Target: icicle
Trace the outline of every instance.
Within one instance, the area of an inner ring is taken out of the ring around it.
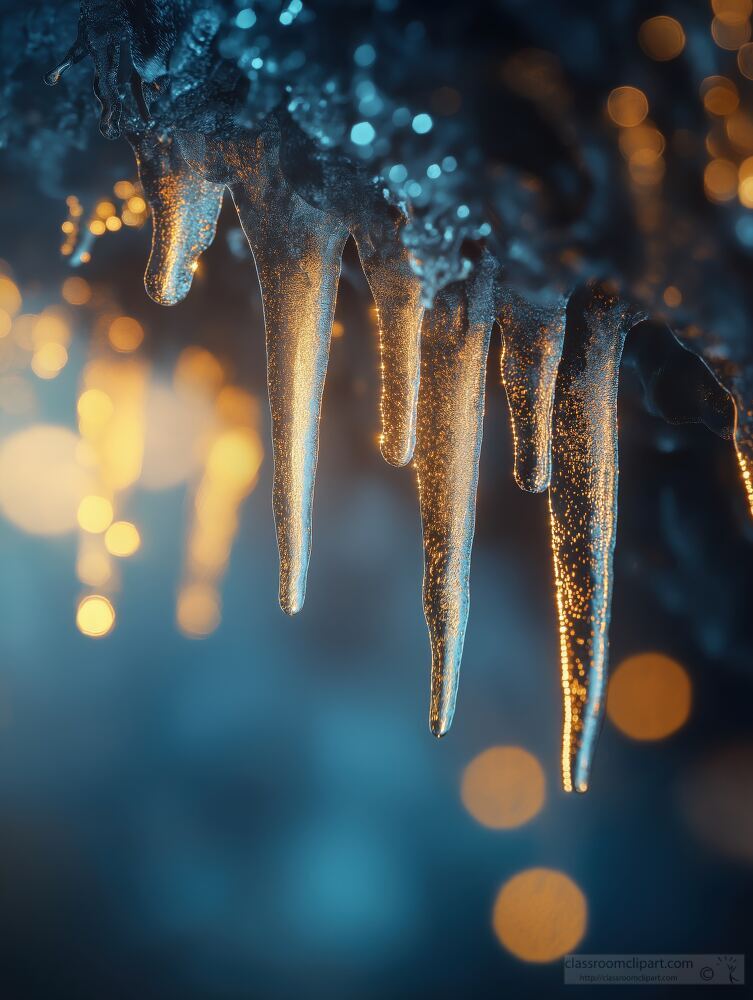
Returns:
[[[585,791],[604,708],[607,675],[608,627],[611,609],[612,561],[616,533],[618,461],[617,450],[617,397],[619,365],[627,331],[644,317],[635,315],[606,285],[592,283],[574,294],[568,304],[563,353],[556,382],[553,424],[551,487],[549,493],[556,590],[559,618],[564,714],[562,757],[563,784],[566,791]]]
[[[735,393],[735,420],[734,439],[736,454],[751,514],[753,517],[753,402],[751,402],[751,395],[747,396],[747,403]]]
[[[118,86],[118,76],[122,36],[127,24],[127,19],[124,9],[119,5],[100,0],[90,0],[86,3],[82,3],[77,38],[62,61],[42,79],[48,86],[55,86],[66,71],[84,58],[87,54],[91,56],[94,66],[93,90],[101,107],[100,132],[106,139],[119,138],[122,107]]]
[[[152,212],[152,246],[144,280],[147,293],[156,302],[163,305],[172,305],[182,300],[188,294],[199,257],[212,243],[221,206],[224,186],[205,179],[185,162],[172,138],[150,132],[144,135],[131,135],[129,139],[137,158],[140,179]]]
[[[713,357],[712,364],[714,374],[721,385],[725,388],[732,400],[734,409],[733,440],[744,489],[752,517],[753,515],[753,369],[744,363],[730,361]]]
[[[436,737],[445,734],[452,723],[469,605],[469,575],[484,408],[486,362],[494,313],[494,280],[496,265],[486,253],[467,282],[450,285],[440,292],[424,321],[415,463],[418,475],[424,550],[424,608],[432,649],[430,727]]]
[[[381,451],[385,460],[396,466],[403,466],[411,460],[415,445],[416,417],[419,383],[421,325],[424,309],[421,299],[421,283],[411,267],[408,253],[399,235],[406,220],[394,210],[394,228],[380,233],[377,240],[372,232],[356,229],[355,236],[363,268],[377,307],[380,335],[381,369],[382,376],[381,405],[382,428]]]
[[[269,396],[272,419],[274,462],[273,502],[280,555],[280,605],[287,614],[295,614],[303,605],[311,543],[311,518],[318,449],[319,420],[342,252],[348,233],[343,225],[303,201],[287,184],[278,168],[277,149],[264,134],[254,144],[248,143],[229,152],[236,179],[230,186],[243,227],[254,256],[262,293],[266,330]]]
[[[555,382],[563,344],[565,325],[565,300],[561,299],[545,305],[530,301],[506,288],[499,317],[502,335],[501,372],[510,411],[514,444],[514,478],[521,489],[535,493],[545,490],[549,485],[551,469],[551,440]]]

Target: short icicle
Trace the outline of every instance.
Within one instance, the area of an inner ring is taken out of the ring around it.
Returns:
[[[550,485],[552,418],[556,377],[564,340],[566,302],[564,298],[540,304],[526,298],[511,289],[504,289],[498,320],[502,334],[501,373],[506,392],[512,425],[514,446],[514,478],[521,489],[534,493],[542,492]]]
[[[225,185],[207,180],[186,163],[173,138],[150,132],[143,135],[130,135],[129,140],[136,155],[140,180],[151,210],[152,220],[152,247],[144,278],[146,291],[155,302],[164,305],[173,305],[185,298],[190,289],[199,258],[214,240]]]
[[[410,266],[409,255],[399,236],[405,220],[398,210],[389,207],[390,224],[381,226],[378,236],[365,227],[358,227],[354,233],[363,269],[371,290],[377,310],[380,336],[381,374],[381,413],[382,423],[381,452],[386,461],[395,466],[404,466],[412,459],[415,444],[417,403],[419,387],[421,326],[424,309],[421,299],[421,282]]]
[[[564,346],[556,382],[553,421],[552,470],[549,494],[556,591],[559,621],[564,712],[562,759],[563,785],[566,791],[587,789],[592,759],[603,716],[607,683],[608,628],[611,610],[612,566],[616,533],[618,465],[617,434],[617,400],[619,368],[625,338],[631,327],[641,320],[605,283],[590,283],[576,291],[568,302]]]
[[[496,265],[488,254],[484,254],[473,275],[464,283],[450,285],[437,295],[434,305],[424,318],[415,464],[418,476],[424,552],[424,608],[432,650],[430,721],[431,732],[438,738],[447,732],[453,719],[469,604],[469,577],[484,410],[486,363],[494,314],[494,284]]]
[[[287,614],[295,614],[303,606],[311,545],[311,522],[319,437],[319,422],[342,253],[348,233],[342,224],[302,200],[286,182],[280,170],[273,138],[262,134],[241,156],[230,158],[240,166],[230,187],[246,235],[253,253],[262,293],[266,332],[268,385],[272,425],[274,461],[273,503],[280,556],[280,605]]]

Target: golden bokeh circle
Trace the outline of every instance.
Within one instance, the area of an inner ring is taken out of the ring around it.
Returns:
[[[515,956],[525,961],[536,963],[552,962],[573,951],[584,937],[587,923],[587,904],[584,894],[573,880],[560,871],[541,867],[524,870],[507,881],[498,893],[494,906],[492,923],[495,934],[500,943]]]
[[[622,86],[614,89],[610,92],[607,102],[607,110],[610,117],[616,124],[625,127],[634,127],[641,124],[648,114],[648,102],[644,92],[632,86]]]
[[[682,53],[685,46],[685,34],[681,24],[674,18],[662,15],[650,18],[641,24],[638,35],[640,44],[645,53],[651,58],[657,61],[667,61],[675,58]]]
[[[532,819],[543,808],[546,792],[544,771],[536,757],[522,748],[514,746],[496,746],[485,750],[473,759],[465,769],[461,784],[461,799],[466,809],[480,824],[493,829],[511,829],[522,825]]]
[[[99,595],[91,595],[84,598],[79,604],[76,616],[76,623],[79,630],[85,635],[96,638],[105,637],[112,629],[115,622],[115,612],[111,603],[106,597]]]
[[[139,549],[141,542],[140,534],[133,523],[125,521],[116,521],[111,524],[105,534],[105,545],[108,552],[112,555],[122,558],[126,558],[132,555]]]
[[[108,338],[113,348],[120,353],[129,353],[136,350],[142,342],[144,337],[144,331],[142,326],[136,319],[126,316],[115,317],[108,328]]]
[[[686,670],[673,659],[657,652],[647,652],[625,659],[616,669],[609,684],[607,711],[610,720],[621,732],[635,740],[647,741],[663,739],[680,729],[689,717],[692,700],[692,686]]]

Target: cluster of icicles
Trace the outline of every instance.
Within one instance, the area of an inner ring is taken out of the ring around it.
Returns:
[[[311,545],[311,524],[321,406],[342,251],[352,234],[378,311],[381,352],[381,453],[394,466],[416,465],[425,551],[424,606],[432,647],[430,726],[436,737],[446,733],[453,719],[469,604],[469,575],[484,408],[486,361],[495,320],[502,330],[502,369],[514,430],[515,480],[527,492],[549,491],[564,693],[563,781],[565,789],[585,790],[604,706],[617,491],[617,380],[625,334],[642,318],[603,283],[593,283],[555,301],[538,306],[503,286],[500,266],[482,249],[469,279],[442,289],[430,309],[423,306],[421,288],[399,234],[405,220],[387,204],[382,219],[370,214],[344,221],[309,205],[288,185],[279,166],[277,138],[272,130],[249,139],[213,140],[193,135],[131,137],[153,219],[152,249],[144,281],[152,299],[169,306],[187,295],[198,258],[213,239],[225,187],[229,189],[254,256],[263,299],[274,454],[273,504],[280,556],[280,605],[290,615],[302,609]]]
[[[379,195],[350,197],[347,183],[332,178],[325,198],[305,200],[290,184],[281,165],[281,121],[273,116],[260,131],[229,138],[211,138],[200,133],[149,129],[129,135],[153,218],[152,247],[145,278],[146,291],[156,302],[170,306],[187,296],[198,259],[213,241],[224,192],[229,189],[254,257],[263,300],[274,455],[273,503],[280,557],[280,605],[290,615],[303,607],[309,558],[320,414],[342,251],[352,235],[378,311],[381,355],[382,454],[395,467],[414,463],[418,478],[425,558],[423,597],[432,650],[430,726],[436,737],[447,733],[453,718],[469,603],[469,576],[484,409],[486,363],[494,324],[501,329],[501,373],[513,422],[515,482],[527,492],[548,491],[560,641],[564,715],[562,771],[564,789],[585,791],[605,704],[617,489],[617,391],[621,356],[627,333],[645,317],[605,282],[593,281],[565,294],[535,301],[505,285],[502,267],[483,246],[477,246],[471,275],[442,289],[429,307],[401,235],[407,219]],[[749,386],[729,384],[737,409],[736,446],[752,508],[753,413],[744,404]],[[103,110],[103,133],[118,134],[120,112],[113,75],[101,72],[96,90]],[[83,50],[70,53],[49,77],[51,83]]]

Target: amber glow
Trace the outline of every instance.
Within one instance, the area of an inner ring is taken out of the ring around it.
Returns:
[[[0,445],[0,510],[15,525],[22,530],[36,535],[60,535],[74,530],[77,523],[77,511],[82,498],[91,490],[92,482],[90,474],[80,466],[77,460],[78,437],[67,428],[41,424],[29,427],[5,438]]]
[[[113,628],[115,621],[115,613],[112,605],[106,597],[99,595],[91,595],[84,598],[79,604],[76,616],[76,623],[80,632],[87,636],[98,638],[107,635]]]
[[[719,158],[711,161],[706,167],[704,173],[704,187],[707,197],[711,200],[717,202],[726,202],[732,200],[737,195],[738,187],[738,170],[734,163],[726,159]]]
[[[672,17],[664,16],[657,16],[644,21],[639,30],[639,42],[644,51],[653,59],[659,61],[667,61],[675,58],[681,54],[685,46],[685,34],[681,24]]]
[[[95,452],[103,491],[107,495],[123,490],[137,481],[142,467],[145,427],[144,402],[147,374],[145,364],[135,359],[103,359],[88,363],[83,375],[84,391],[79,401],[79,427],[82,436]],[[89,395],[89,390],[95,390],[97,394]]]
[[[126,521],[118,521],[111,524],[105,535],[105,546],[110,554],[122,558],[131,556],[139,549],[141,542],[138,530],[134,524]]]
[[[613,89],[609,95],[607,103],[607,110],[614,123],[623,127],[634,127],[640,124],[646,117],[648,113],[648,102],[644,93],[635,87],[629,86],[624,86]]]
[[[78,522],[83,531],[98,534],[106,531],[112,521],[113,515],[112,503],[106,497],[91,495],[82,499],[78,509]]]
[[[117,352],[126,353],[134,351],[143,343],[144,331],[140,323],[131,317],[122,316],[113,320],[108,329],[108,339]]]
[[[461,798],[466,809],[482,825],[495,829],[510,829],[526,823],[540,811],[545,801],[545,780],[543,771],[536,757],[520,747],[497,746],[486,750],[473,759],[464,771],[461,787]]]
[[[72,305],[79,306],[84,305],[91,300],[91,289],[87,281],[78,277],[70,277],[65,280],[62,285],[61,292],[65,301]]]
[[[142,197],[138,195],[133,195],[128,200],[128,210],[135,214],[140,214],[146,212],[146,203]]]
[[[187,348],[180,355],[174,374],[175,395],[172,401],[185,399],[191,420],[196,421],[182,454],[170,466],[170,477],[190,474],[198,462],[202,470],[193,490],[192,515],[189,523],[184,572],[176,607],[176,621],[181,631],[189,637],[198,638],[208,635],[218,627],[221,619],[219,584],[225,572],[237,531],[239,510],[243,500],[254,487],[263,456],[257,425],[259,415],[256,400],[239,387],[224,384],[224,369],[210,352],[200,348]],[[175,452],[172,439],[167,438],[170,454]],[[167,397],[160,396],[160,407],[167,404]],[[185,430],[187,421],[180,418],[181,431]]]
[[[705,79],[701,85],[700,92],[703,100],[704,106],[709,113],[719,117],[724,117],[730,115],[739,107],[739,94],[737,88],[733,82],[724,76],[713,76]]]
[[[178,596],[176,612],[177,623],[181,631],[189,637],[199,638],[208,635],[216,629],[220,621],[220,599],[216,588],[206,583],[193,583],[182,588]]]
[[[116,182],[113,188],[113,192],[120,200],[126,200],[132,196],[135,192],[135,188],[132,182],[128,180],[121,180]]]
[[[737,61],[739,70],[742,75],[748,79],[753,79],[753,44],[748,43],[741,46],[737,54]]]
[[[39,347],[34,353],[31,363],[32,370],[41,379],[52,379],[63,369],[69,357],[66,349],[61,343],[49,342]]]
[[[735,23],[730,23],[716,16],[712,23],[711,31],[714,41],[720,48],[730,51],[735,51],[751,39],[751,25],[748,19]]]
[[[712,0],[711,6],[715,16],[725,23],[733,25],[741,23],[748,19],[753,11],[753,0]]]
[[[738,149],[743,152],[749,152],[753,151],[753,120],[746,112],[738,111],[728,117],[725,122],[725,129],[730,142]]]
[[[614,672],[609,685],[607,712],[611,722],[626,735],[637,740],[660,740],[674,733],[684,725],[689,716],[692,698],[691,684],[686,671],[679,663],[659,653],[652,652],[633,656],[623,661]]]
[[[500,943],[517,958],[534,963],[552,962],[575,949],[585,934],[587,919],[587,905],[585,897],[575,882],[562,872],[546,868],[532,868],[516,874],[503,886],[498,895],[493,909],[493,929]]]
[[[22,298],[18,288],[11,278],[4,275],[0,275],[0,307],[12,317],[16,315],[20,309],[22,304]]]
[[[205,349],[197,347],[189,347],[182,351],[177,363],[174,375],[174,380],[176,387],[184,389],[196,389],[214,396],[219,390],[224,379],[224,372],[221,364],[215,356]]]

